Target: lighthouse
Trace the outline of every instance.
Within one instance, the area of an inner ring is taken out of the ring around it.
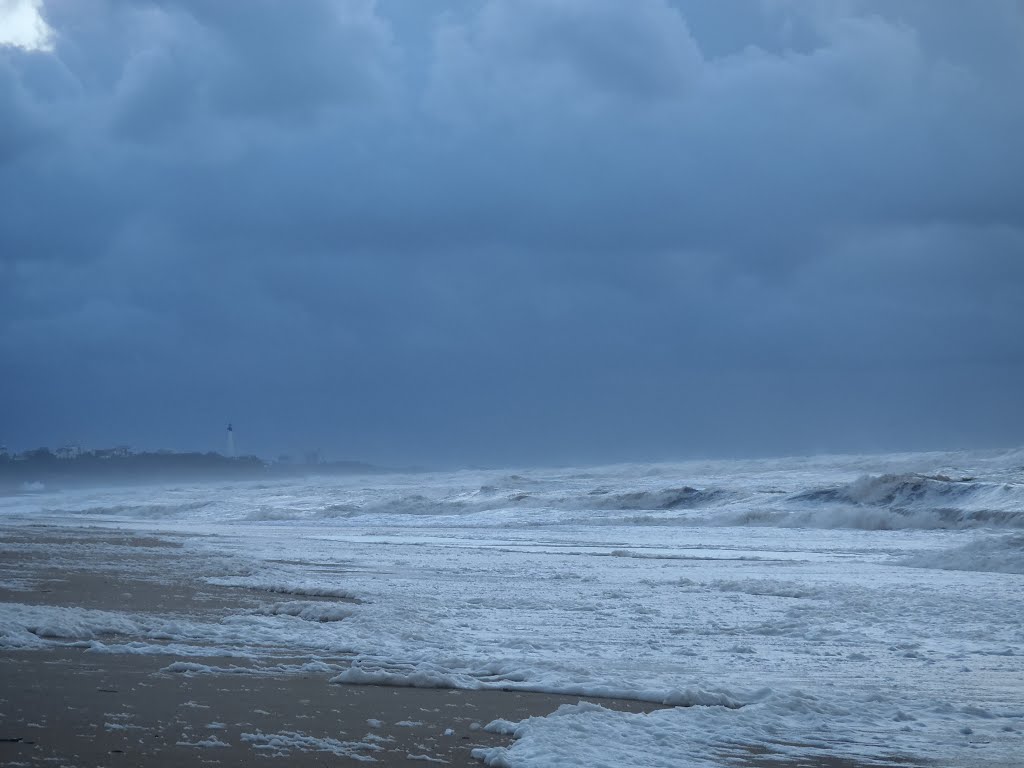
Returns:
[[[228,458],[235,458],[235,447],[233,427],[231,423],[228,423],[227,428],[227,450],[226,454]]]

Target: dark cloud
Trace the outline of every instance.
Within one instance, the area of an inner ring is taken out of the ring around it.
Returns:
[[[1,441],[16,446],[70,440],[216,448],[223,420],[235,419],[241,444],[265,454],[311,446],[379,461],[550,461],[682,455],[1019,443],[1024,419],[1019,393],[1024,380],[1024,101],[1024,7],[1016,1],[973,5],[895,2],[717,4],[660,0],[415,4],[362,0],[227,5],[188,1],[48,0],[42,10],[54,33],[51,52],[0,46],[0,355],[3,359]]]

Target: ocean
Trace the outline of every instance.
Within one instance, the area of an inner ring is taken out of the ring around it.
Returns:
[[[182,545],[181,576],[266,596],[257,607],[226,615],[206,610],[169,614],[133,606],[122,611],[10,601],[0,603],[0,647],[28,652],[69,645],[94,653],[169,654],[179,659],[170,671],[223,675],[245,661],[250,674],[320,672],[333,682],[398,686],[536,691],[676,704],[644,715],[583,703],[520,722],[494,721],[487,728],[516,736],[510,746],[480,749],[476,757],[488,765],[716,765],[766,741],[784,758],[827,754],[871,764],[903,759],[943,766],[1014,766],[1024,754],[1024,451],[954,452],[457,471],[252,482],[28,492],[0,499],[0,531],[41,532],[89,527],[163,536]],[[159,582],[175,573],[138,573],[138,564],[119,561],[117,545],[96,543],[97,553],[110,569],[135,568],[134,576]],[[2,542],[6,563],[16,556],[48,557],[47,545],[28,538]],[[0,585],[16,593],[23,585],[16,567],[0,568]]]

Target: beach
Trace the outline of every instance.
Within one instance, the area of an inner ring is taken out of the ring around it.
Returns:
[[[324,669],[312,668],[309,658],[265,657],[260,659],[190,656],[186,663],[175,655],[94,652],[87,648],[57,647],[48,650],[0,650],[0,765],[121,765],[176,766],[185,764],[247,766],[264,758],[285,758],[288,766],[317,766],[371,760],[384,766],[426,763],[480,766],[471,749],[507,744],[511,739],[483,729],[496,718],[519,719],[549,714],[563,704],[576,704],[581,698],[540,693],[332,684],[326,664],[344,659],[316,660]],[[264,599],[251,590],[207,585],[180,577],[190,571],[179,537],[138,536],[99,528],[35,528],[2,534],[5,547],[29,543],[48,552],[5,556],[1,567],[7,584],[16,576],[22,589],[0,589],[0,601],[107,611],[155,611],[168,616],[220,616],[256,608]],[[634,701],[600,699],[602,704],[633,712],[650,711],[654,706]],[[112,548],[120,552],[116,570],[100,553]],[[58,633],[41,626],[35,630],[43,637]]]
[[[249,764],[275,759],[299,766],[373,761],[391,766],[442,760],[453,765],[670,768],[924,766],[931,768],[1019,768],[1024,726],[1021,709],[1024,548],[1016,456],[920,455],[448,473],[32,491],[0,500],[0,765]]]
[[[575,703],[579,698],[523,693],[331,685],[324,674],[190,674],[165,671],[175,658],[56,652],[7,653],[0,656],[4,716],[0,730],[0,765],[126,765],[176,766],[186,764],[247,766],[267,758],[286,758],[287,765],[316,766],[371,759],[382,765],[409,765],[422,762],[480,766],[470,755],[472,748],[505,745],[510,739],[484,731],[482,726],[499,717],[520,719],[533,715],[546,715],[565,702]],[[634,711],[641,708],[632,702],[615,702]]]
[[[332,675],[303,658],[271,657],[260,659],[191,656],[186,663],[174,655],[95,652],[62,644],[48,650],[0,651],[0,766],[177,766],[185,764],[244,766],[275,757],[297,767],[366,762],[392,767],[426,763],[471,766],[482,764],[471,752],[510,744],[511,738],[484,729],[492,721],[544,717],[562,706],[590,702],[622,712],[647,713],[661,707],[648,702],[515,691],[348,685],[329,682]],[[159,611],[165,615],[223,614],[257,607],[261,599],[250,591],[213,586],[160,574],[187,572],[188,568],[160,568],[160,563],[186,556],[177,537],[141,536],[98,528],[36,528],[3,534],[3,544],[46,545],[49,555],[4,558],[5,576],[17,574],[24,588],[0,590],[0,601],[107,611]],[[818,755],[800,764],[761,746],[746,745],[723,757],[721,765],[760,767],[805,765],[820,768],[863,768],[860,762]],[[96,556],[97,546],[120,548],[119,567],[114,570]],[[38,626],[40,637],[60,633]]]

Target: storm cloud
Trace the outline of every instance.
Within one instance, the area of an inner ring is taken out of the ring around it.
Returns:
[[[13,448],[69,442],[217,449],[225,421],[234,420],[241,449],[268,455],[322,446],[329,455],[385,462],[474,463],[615,460],[686,456],[1016,445],[1024,426],[1024,3],[899,0],[712,2],[656,0],[320,0],[234,4],[186,0],[0,0],[0,442]]]

